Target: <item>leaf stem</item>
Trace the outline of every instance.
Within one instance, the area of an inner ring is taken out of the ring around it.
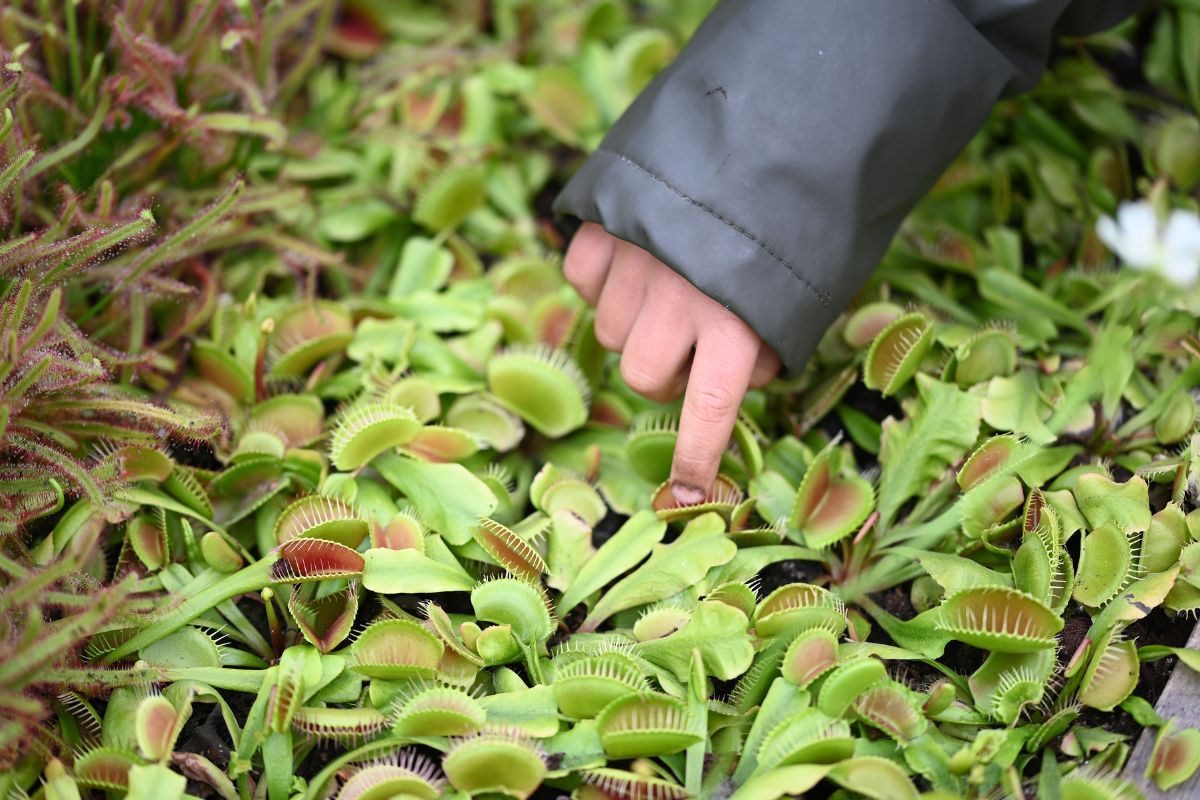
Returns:
[[[254,563],[190,597],[181,604],[105,656],[104,663],[110,663],[125,658],[181,628],[189,622],[215,606],[238,595],[258,591],[272,583],[270,572],[274,559],[267,558]]]

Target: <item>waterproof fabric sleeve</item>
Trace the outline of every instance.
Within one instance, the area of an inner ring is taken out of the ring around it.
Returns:
[[[788,0],[725,0],[715,9],[677,59],[643,91],[556,199],[555,210],[603,225],[612,234],[647,249],[751,325],[794,372],[802,369],[823,332],[868,278],[905,215],[982,125],[991,107],[1004,94],[1029,88],[1040,78],[1054,37],[1066,25],[1080,34],[1113,23],[1141,5],[1129,0]]]

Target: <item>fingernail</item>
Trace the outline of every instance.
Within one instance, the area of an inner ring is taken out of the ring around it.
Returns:
[[[688,506],[697,505],[703,502],[705,498],[705,493],[696,486],[682,482],[672,480],[671,487],[672,494],[677,504],[681,506]]]

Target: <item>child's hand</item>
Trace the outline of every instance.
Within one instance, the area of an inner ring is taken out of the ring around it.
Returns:
[[[667,401],[686,391],[671,477],[673,493],[679,504],[700,503],[714,480],[747,387],[765,386],[778,371],[781,362],[772,348],[731,311],[707,296],[647,251],[612,236],[597,224],[585,223],[571,242],[564,263],[565,276],[586,300],[596,306],[595,330],[599,342],[607,349],[622,353],[620,366],[623,379],[632,389],[654,400]]]

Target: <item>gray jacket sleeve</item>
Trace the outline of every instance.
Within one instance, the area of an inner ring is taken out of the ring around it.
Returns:
[[[1130,0],[807,0],[723,0],[676,60],[643,91],[556,199],[555,210],[603,225],[611,234],[644,247],[751,325],[794,372],[802,369],[823,332],[868,278],[904,217],[980,127],[994,103],[1003,95],[1033,87],[1042,73],[1055,34],[1084,33],[1114,23],[1141,4]]]

